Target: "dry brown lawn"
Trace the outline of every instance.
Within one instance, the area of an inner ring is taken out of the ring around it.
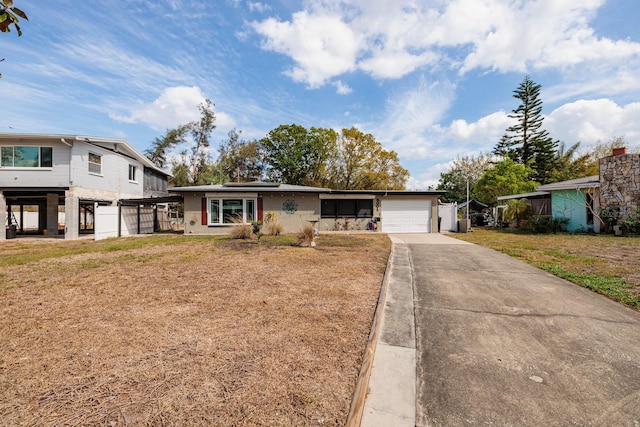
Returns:
[[[19,239],[0,243],[0,425],[21,426],[131,425],[212,426],[344,425],[368,338],[390,248],[388,237],[378,234],[320,235],[316,249],[295,247],[288,237],[258,243],[207,237],[181,236],[158,236],[90,242],[27,243]]]

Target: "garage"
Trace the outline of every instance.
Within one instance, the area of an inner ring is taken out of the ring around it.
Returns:
[[[385,233],[426,233],[431,232],[431,200],[398,200],[388,199],[382,201],[381,217],[382,229]]]

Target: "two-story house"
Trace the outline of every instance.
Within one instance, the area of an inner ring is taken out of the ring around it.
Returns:
[[[9,227],[14,223],[22,224],[20,220],[25,208],[38,211],[38,224],[36,233],[53,236],[64,233],[65,239],[76,239],[82,231],[93,232],[94,206],[116,206],[120,200],[162,197],[167,195],[167,182],[169,174],[154,164],[125,140],[121,139],[68,135],[0,134],[0,213],[8,212],[4,223]],[[5,238],[5,233],[0,233],[0,240]]]

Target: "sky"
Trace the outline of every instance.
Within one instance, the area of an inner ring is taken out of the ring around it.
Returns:
[[[623,136],[632,147],[640,143],[640,10],[637,0],[351,0],[268,1],[226,0],[130,0],[125,2],[64,0],[46,1],[14,0],[14,5],[28,14],[29,22],[21,21],[22,34],[0,34],[0,88],[3,103],[0,124],[0,133],[69,134],[124,138],[142,152],[168,130],[198,118],[197,105],[207,98],[214,102],[217,127],[212,136],[211,156],[215,159],[219,145],[233,128],[246,140],[259,139],[283,123],[340,129],[354,127],[371,134],[387,149],[396,151],[403,167],[410,171],[408,189],[424,189],[435,186],[454,158],[490,152],[512,120],[508,116],[520,103],[512,94],[526,76],[542,86],[544,129],[568,146],[580,141],[582,149]]]

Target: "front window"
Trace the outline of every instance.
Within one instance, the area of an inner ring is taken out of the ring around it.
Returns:
[[[321,217],[326,218],[339,218],[343,217],[364,218],[369,218],[373,216],[373,199],[323,199],[321,206]]]
[[[256,216],[256,199],[209,199],[209,210],[208,214],[209,220],[209,225],[237,224],[238,223],[249,223],[255,220]]]
[[[52,147],[24,146],[3,146],[0,150],[0,167],[34,168],[52,167]]]
[[[89,153],[88,160],[88,169],[89,173],[101,175],[99,174],[102,174],[101,169],[101,156],[93,153]]]

